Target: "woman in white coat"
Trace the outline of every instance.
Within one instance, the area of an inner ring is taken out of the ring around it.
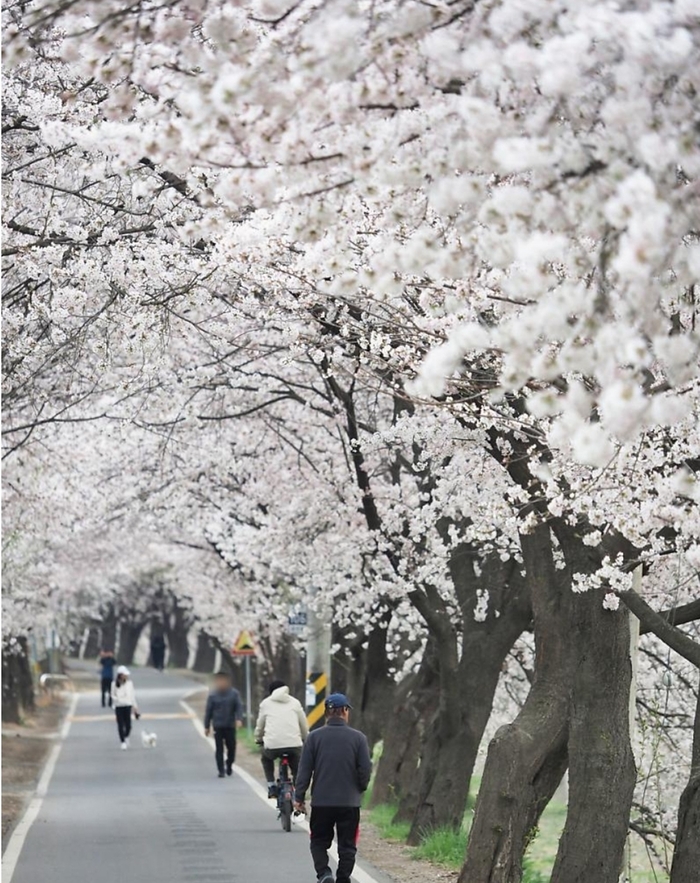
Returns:
[[[125,666],[121,665],[117,668],[116,678],[111,689],[112,700],[115,711],[118,730],[122,750],[127,750],[129,743],[129,737],[131,730],[131,723],[132,709],[137,719],[141,716],[137,706],[134,685],[130,678],[130,672]]]

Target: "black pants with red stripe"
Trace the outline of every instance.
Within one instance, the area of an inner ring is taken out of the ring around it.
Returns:
[[[360,813],[359,807],[340,807],[312,806],[310,824],[311,833],[310,848],[317,876],[319,879],[330,872],[328,853],[335,833],[337,837],[339,862],[335,883],[350,883],[355,863],[359,833]]]

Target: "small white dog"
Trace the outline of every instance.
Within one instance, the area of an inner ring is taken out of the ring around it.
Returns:
[[[143,747],[148,748],[155,748],[157,743],[157,736],[155,732],[151,732],[141,731],[141,739]]]

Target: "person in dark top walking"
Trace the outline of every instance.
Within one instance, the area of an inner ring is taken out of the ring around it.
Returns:
[[[310,850],[319,883],[333,883],[334,878],[329,865],[328,852],[335,833],[338,845],[338,866],[336,883],[350,883],[356,857],[362,797],[369,784],[372,766],[367,739],[364,734],[348,725],[349,711],[352,707],[344,694],[333,693],[325,701],[326,725],[310,733],[304,747],[296,781],[295,809],[303,812],[306,793],[310,785],[312,801],[310,824],[311,833]]]
[[[219,778],[223,778],[225,773],[230,776],[235,759],[236,749],[236,728],[242,727],[242,705],[239,693],[232,687],[230,675],[222,671],[215,674],[214,688],[209,695],[206,707],[204,723],[205,733],[208,737],[213,726],[216,750],[215,755]],[[224,767],[224,747],[226,751],[226,763]]]
[[[164,668],[166,646],[165,637],[161,634],[154,634],[151,639],[150,645],[151,653],[151,660],[154,668],[162,672]]]
[[[116,661],[113,650],[103,649],[100,653],[99,662],[101,669],[101,704],[103,708],[108,704],[112,708],[111,688],[114,677],[114,668]]]

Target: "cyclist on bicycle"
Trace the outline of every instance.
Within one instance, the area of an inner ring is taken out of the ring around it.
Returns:
[[[268,797],[277,798],[277,787],[275,783],[275,760],[287,754],[293,777],[296,778],[302,747],[308,734],[308,726],[305,713],[300,702],[290,694],[288,686],[281,680],[273,680],[269,686],[269,695],[261,702],[255,733],[255,741],[263,746],[262,763],[268,787]]]

